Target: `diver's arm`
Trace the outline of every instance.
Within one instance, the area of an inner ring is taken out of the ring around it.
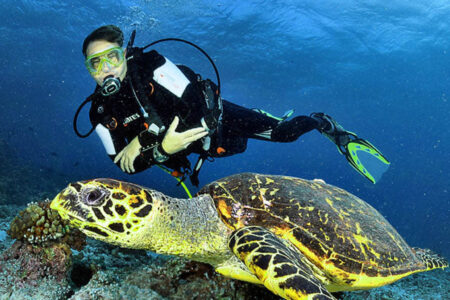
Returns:
[[[120,159],[116,161],[117,156],[127,145],[125,138],[113,133],[101,124],[97,124],[95,130],[101,141],[108,155],[115,164],[125,172],[122,168]],[[148,168],[152,165],[152,162],[140,155],[136,157],[133,163],[134,171],[132,172],[126,172],[132,174],[140,172]]]
[[[141,152],[149,156],[147,153],[150,153],[150,157],[155,161],[159,163],[165,162],[169,157],[171,155],[179,152],[187,148],[192,143],[200,139],[208,134],[205,128],[201,127],[192,128],[182,132],[177,132],[176,130],[179,123],[179,118],[176,116],[173,120],[170,126],[166,132],[161,142],[158,141],[158,137],[155,135],[150,135],[148,131],[141,132],[137,138],[137,143],[139,143]]]
[[[134,163],[137,157],[140,155],[142,146],[140,145],[138,137],[135,137],[129,142],[127,146],[120,151],[115,157],[114,159],[114,163],[116,164],[120,163],[120,168],[125,172],[130,174],[135,172]]]
[[[207,135],[208,133],[204,127],[199,127],[187,130],[183,132],[176,132],[176,129],[179,123],[179,118],[176,116],[174,119],[165,135],[160,148],[164,152],[170,155],[178,152],[187,148],[191,143],[196,141]]]

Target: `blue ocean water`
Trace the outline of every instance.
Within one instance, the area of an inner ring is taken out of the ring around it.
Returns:
[[[32,167],[38,172],[48,171],[67,181],[99,177],[110,177],[134,182],[154,188],[173,196],[185,196],[174,180],[156,168],[134,176],[125,175],[111,162],[95,134],[86,139],[79,139],[72,130],[72,118],[79,104],[93,91],[95,84],[84,67],[81,46],[85,36],[100,25],[113,24],[120,26],[128,37],[133,29],[137,30],[136,45],[145,45],[157,39],[168,37],[183,38],[196,43],[209,53],[219,68],[224,98],[240,105],[260,108],[279,116],[292,107],[299,114],[308,115],[312,112],[326,112],[346,128],[369,140],[391,160],[391,168],[375,186],[356,173],[337,152],[335,146],[317,132],[307,133],[294,143],[284,144],[250,141],[246,153],[205,164],[200,175],[201,184],[230,174],[247,171],[288,175],[311,179],[319,178],[350,191],[368,202],[380,211],[400,233],[410,245],[428,248],[449,257],[450,119],[450,4],[446,1],[336,1],[264,1],[204,1],[158,0],[112,1],[84,0],[62,1],[3,0],[0,10],[0,64],[2,68],[0,84],[1,118],[0,137],[17,160],[10,173],[18,187],[24,184],[23,177],[14,177],[16,169],[25,165]],[[216,78],[208,61],[194,49],[179,43],[160,44],[156,49],[176,63],[183,63],[207,77]],[[82,131],[90,129],[86,110],[81,113],[79,125]]]

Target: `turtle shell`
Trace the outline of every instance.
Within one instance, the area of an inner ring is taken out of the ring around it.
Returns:
[[[224,178],[206,185],[199,193],[211,194],[223,223],[232,229],[253,225],[265,227],[295,245],[311,262],[322,270],[334,282],[351,285],[353,281],[358,281],[360,277],[401,277],[426,269],[424,265],[416,256],[413,251],[398,233],[379,212],[367,203],[342,189],[317,181],[310,181],[292,177],[243,173]],[[394,280],[384,279],[379,282],[364,283],[368,287],[378,286]],[[349,276],[354,273],[358,276]]]

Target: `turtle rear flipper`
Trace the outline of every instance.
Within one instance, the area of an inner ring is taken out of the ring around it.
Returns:
[[[442,257],[428,249],[423,249],[414,247],[413,249],[415,254],[424,264],[427,268],[427,271],[439,268],[444,268],[448,267],[448,261],[447,261]]]
[[[250,226],[239,229],[232,233],[229,240],[229,246],[232,251],[263,284],[268,289],[274,293],[286,299],[307,299],[326,300],[335,299],[325,288],[310,268],[304,261],[306,260],[302,253],[288,246],[279,238],[275,234],[264,228],[256,226]]]

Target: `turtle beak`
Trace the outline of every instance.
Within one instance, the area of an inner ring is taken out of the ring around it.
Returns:
[[[75,203],[76,199],[77,199],[77,195],[73,190],[68,187],[55,196],[50,205],[50,208],[57,211],[64,220],[66,215],[66,214],[71,211],[72,204]]]
[[[58,211],[60,206],[59,204],[60,200],[60,194],[58,194],[52,201],[50,205],[50,208],[54,210]]]
[[[50,208],[57,211],[61,216],[61,217],[65,218],[61,214],[64,210],[62,203],[64,198],[64,193],[67,193],[68,189],[67,187],[66,189],[65,189],[55,196],[50,205]]]

